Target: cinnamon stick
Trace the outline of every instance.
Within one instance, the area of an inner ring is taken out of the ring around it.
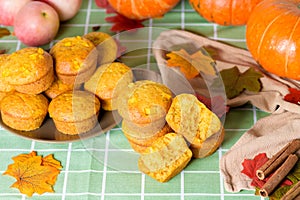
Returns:
[[[296,197],[300,195],[300,181],[298,182],[289,190],[288,191],[281,199],[282,200],[292,200],[296,198]]]
[[[261,180],[262,180],[269,175],[279,167],[286,159],[289,155],[295,152],[299,149],[300,149],[300,139],[296,139],[292,141],[285,146],[278,152],[269,160],[262,166],[256,171],[256,176]]]
[[[287,175],[295,165],[296,164],[298,160],[298,156],[297,156],[294,154],[290,154],[286,160],[284,162],[275,172],[270,178],[263,186],[259,191],[259,194],[263,197],[268,197],[281,182]]]

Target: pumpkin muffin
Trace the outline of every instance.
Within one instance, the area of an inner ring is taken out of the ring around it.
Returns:
[[[0,76],[0,92],[5,94],[6,92],[10,92],[14,90],[14,89],[11,85],[4,81],[5,80],[1,77],[3,76]],[[0,54],[0,68],[2,68],[2,66],[5,62],[7,58],[10,55],[8,54]]]
[[[148,133],[144,134],[137,129],[131,130],[133,129],[128,129],[127,124],[126,126],[126,121],[123,120],[122,125],[122,130],[129,143],[130,143],[134,151],[141,153],[144,152],[145,149],[153,144],[154,141],[168,133],[170,133],[172,130],[168,124],[167,124],[159,130],[157,131],[153,131],[152,133]]]
[[[52,83],[54,79],[54,75],[53,62],[51,55],[42,49],[37,47],[27,47],[10,54],[2,65],[0,69],[0,76],[2,80],[12,86],[16,90],[23,93],[34,94],[38,94],[46,90]]]
[[[58,79],[55,75],[54,80],[50,87],[44,92],[47,97],[51,99],[52,99],[61,94],[65,92],[79,89],[81,87],[81,83],[80,85],[69,84],[65,84],[59,79]]]
[[[66,84],[73,84],[77,85],[82,83],[86,81],[91,77],[94,72],[96,68],[97,56],[97,52],[96,48],[93,43],[89,40],[79,36],[74,37],[68,37],[63,39],[59,41],[50,49],[50,53],[53,57],[55,62],[55,66],[56,74],[61,81]]]
[[[128,87],[123,90],[118,99],[118,111],[121,116],[126,120],[130,121],[137,124],[148,124],[160,119],[164,118],[172,102],[172,93],[169,88],[162,84],[155,82],[147,80],[140,80],[142,81],[137,81],[128,85]]]
[[[98,56],[97,63],[98,66],[106,63],[110,63],[114,62],[117,56],[118,46],[115,40],[109,34],[102,32],[91,32],[84,35],[82,36],[85,38],[91,41],[96,47],[98,52]]]
[[[117,108],[116,101],[123,88],[128,86],[128,84],[133,82],[133,74],[130,67],[122,63],[118,62],[114,62],[112,63],[104,64],[99,67],[88,81],[84,83],[85,90],[92,92],[100,98],[102,107],[105,110],[116,110]]]
[[[197,158],[204,157],[209,155],[215,151],[219,146],[223,140],[224,134],[223,128],[219,118],[212,112],[192,94],[181,94],[176,96],[173,100],[172,104],[166,116],[166,121],[175,132],[179,134],[184,136],[186,140],[190,143],[190,147],[193,152],[193,156]]]
[[[69,134],[71,135],[83,133],[88,131],[95,127],[96,123],[98,122],[98,118],[100,107],[100,102],[96,96],[90,92],[77,90],[78,91],[68,91],[56,97],[50,102],[48,111],[50,116],[53,120],[57,130],[65,134]]]
[[[134,123],[131,121],[124,119],[123,118],[122,124],[122,128],[133,137],[138,138],[152,137],[155,133],[160,131],[161,130],[166,126],[166,122],[165,118],[161,118],[161,119],[154,121],[153,121],[150,123],[140,124]]]
[[[1,115],[3,123],[12,128],[18,130],[25,131],[29,131],[34,130],[39,128],[44,120],[47,114],[48,106],[48,101],[46,97],[41,94],[37,94],[35,95],[16,92],[12,92],[4,97],[1,102]]]
[[[186,167],[192,157],[192,153],[185,141],[184,137],[178,134],[174,133],[168,133],[163,136],[159,138],[149,147],[141,154],[138,160],[138,166],[139,170],[160,182],[165,182],[169,180],[176,175]]]

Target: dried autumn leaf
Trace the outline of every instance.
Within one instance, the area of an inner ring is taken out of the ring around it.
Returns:
[[[23,162],[27,160],[27,159],[38,155],[37,154],[35,151],[33,151],[28,154],[19,154],[19,155],[12,158],[13,161],[16,162]]]
[[[289,88],[289,94],[287,94],[284,96],[284,100],[289,102],[292,103],[300,105],[300,90],[293,88]]]
[[[1,28],[0,26],[0,38],[5,36],[9,36],[11,34],[9,30],[6,28]]]
[[[225,87],[225,91],[228,99],[231,99],[237,96],[245,90],[247,90],[253,92],[258,92],[261,90],[262,86],[260,81],[258,80],[262,77],[263,77],[262,73],[261,73],[257,71],[253,68],[249,68],[249,69],[242,73],[239,70],[236,66],[235,67],[227,69],[220,71],[220,74],[222,78]]]
[[[9,175],[15,178],[16,182],[10,187],[18,188],[21,193],[25,194],[30,197],[35,193],[42,194],[46,192],[54,192],[53,187],[55,183],[57,177],[60,172],[61,165],[60,165],[59,161],[55,160],[52,155],[47,156],[43,159],[42,156],[37,156],[35,151],[28,154],[20,154],[19,156],[13,157],[14,163],[9,165],[7,169],[2,175]]]
[[[145,26],[142,24],[143,20],[135,20],[127,18],[124,16],[118,13],[117,12],[115,16],[106,17],[105,20],[110,23],[113,23],[112,27],[109,29],[113,32],[130,31],[134,31],[138,28],[141,28]]]
[[[107,0],[95,0],[96,5],[100,8],[102,8],[106,9],[106,13],[114,13],[116,12],[113,8],[109,3]]]
[[[179,67],[180,71],[184,74],[187,79],[191,79],[195,77],[201,72],[205,74],[211,75],[215,75],[215,71],[213,66],[215,62],[210,56],[203,54],[201,50],[198,51],[192,54],[189,54],[186,50],[182,49],[178,50],[180,51],[173,51],[165,55],[168,57],[167,62],[167,66],[170,67]]]

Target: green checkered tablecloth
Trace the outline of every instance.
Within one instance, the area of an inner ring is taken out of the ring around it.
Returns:
[[[195,159],[178,175],[166,183],[159,183],[140,172],[137,167],[137,156],[132,150],[123,134],[119,125],[106,133],[91,139],[69,143],[49,143],[34,141],[22,138],[12,134],[0,127],[0,173],[3,173],[12,162],[11,157],[34,150],[40,155],[54,154],[55,158],[61,161],[63,168],[54,187],[55,193],[46,193],[42,195],[35,195],[29,199],[50,200],[147,200],[153,199],[160,200],[240,200],[260,199],[260,197],[254,196],[252,191],[243,191],[239,193],[229,193],[224,189],[222,177],[219,170],[219,161],[221,157],[239,138],[245,132],[259,119],[267,115],[251,105],[246,106],[231,109],[227,115],[224,126],[226,133],[222,146],[212,155],[203,159]],[[150,48],[154,38],[151,28],[183,29],[197,33],[222,42],[245,48],[245,27],[227,27],[209,23],[202,18],[192,9],[187,0],[182,0],[177,6],[162,18],[144,21],[145,26],[149,28],[148,38],[138,39],[134,42],[141,42]],[[101,26],[100,31],[114,35],[110,30],[111,25],[105,21],[106,14],[105,10],[98,8],[93,0],[83,0],[82,7],[76,17],[67,22],[61,24],[60,30],[54,42],[66,37],[86,34],[94,29],[92,27]],[[15,180],[8,176],[0,176],[0,200],[24,200],[29,198],[10,186]],[[0,38],[0,49],[7,49],[9,53],[24,47],[14,36]],[[150,51],[145,52],[145,62],[154,62]],[[53,43],[42,47],[48,50]]]

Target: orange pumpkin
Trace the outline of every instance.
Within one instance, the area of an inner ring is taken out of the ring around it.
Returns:
[[[145,19],[162,17],[163,15],[169,11],[174,7],[175,7],[180,0],[108,0],[109,4],[119,13],[130,19],[141,20]]]
[[[300,0],[265,0],[255,8],[252,13],[247,24],[246,33],[246,40],[247,46],[254,59],[266,70],[279,76],[293,79],[300,80]]]
[[[224,25],[228,26],[231,25],[236,26],[241,25],[245,25],[253,9],[258,3],[263,0],[189,0],[190,3],[194,10],[198,12],[205,19],[210,22],[216,23],[220,25]]]

